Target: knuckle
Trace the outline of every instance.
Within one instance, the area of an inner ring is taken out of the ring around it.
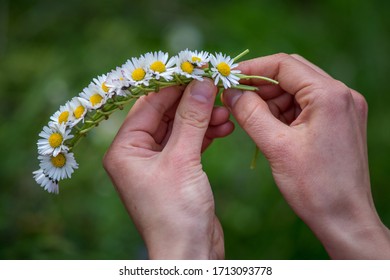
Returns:
[[[110,173],[111,168],[112,170],[113,164],[113,160],[114,158],[112,154],[112,150],[110,148],[104,155],[102,161],[103,166],[106,171]]]
[[[294,54],[290,54],[290,56],[299,60],[302,59],[304,59],[302,56],[296,53],[292,53]]]
[[[368,106],[367,102],[363,96],[359,93],[351,89],[343,83],[337,80],[333,80],[325,87],[322,90],[321,98],[325,105],[325,109],[329,116],[337,116],[342,114],[355,112],[359,115],[361,119],[366,119],[368,114]]]
[[[333,108],[334,110],[343,111],[347,111],[353,103],[353,100],[351,91],[345,84],[341,82],[336,80],[333,80],[327,84],[322,90],[323,94],[321,96],[325,99],[328,106]]]
[[[278,56],[282,58],[287,57],[291,56],[290,55],[284,52],[280,52],[274,55]]]
[[[289,59],[291,59],[291,55],[288,54],[283,52],[278,52],[280,53],[275,54],[275,58],[281,61]]]
[[[209,123],[209,117],[205,114],[201,112],[197,111],[189,110],[180,110],[179,109],[178,114],[183,124],[197,128],[202,129],[208,127]]]
[[[240,114],[240,122],[241,124],[244,129],[253,129],[257,124],[259,120],[259,116],[258,116],[257,112],[261,111],[261,104],[259,103],[254,103],[256,104],[251,103],[251,106],[242,112],[246,112],[244,114]]]
[[[115,146],[111,146],[104,155],[102,161],[103,167],[107,173],[111,175],[115,173],[120,169],[123,164],[122,163],[122,157],[117,155],[121,155],[120,154],[118,150]]]
[[[366,100],[363,95],[360,94],[356,92],[355,91],[354,98],[355,105],[359,114],[365,118],[367,117],[368,113],[368,104]]]

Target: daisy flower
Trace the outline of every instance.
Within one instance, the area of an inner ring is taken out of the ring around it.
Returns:
[[[176,65],[176,69],[175,70],[177,74],[182,75],[188,78],[192,78],[195,79],[202,81],[203,80],[202,75],[204,74],[204,70],[196,67],[198,65],[192,61],[193,55],[193,53],[187,49],[186,50],[179,52],[179,53],[175,58]]]
[[[70,178],[74,170],[78,168],[78,164],[75,160],[73,153],[65,153],[61,152],[55,156],[53,155],[41,155],[37,157],[40,161],[40,168],[44,171],[41,171],[53,181],[58,182],[58,181],[66,178]]]
[[[107,99],[112,97],[113,92],[110,92],[110,88],[106,85],[107,75],[103,74],[103,75],[96,77],[98,78],[93,78],[93,81],[96,86],[102,91],[100,92],[107,95]]]
[[[210,59],[210,55],[208,52],[204,51],[199,52],[197,51],[192,51],[191,53],[192,55],[191,60],[192,64],[194,64],[198,67],[202,67],[208,64],[208,63]]]
[[[64,105],[60,106],[60,109],[56,112],[50,117],[51,121],[51,123],[60,124],[65,124],[67,127],[73,120],[74,119],[69,106],[69,102],[68,102]]]
[[[123,70],[124,68],[125,78],[129,79],[130,85],[136,86],[141,85],[149,86],[149,81],[151,78],[151,73],[148,71],[145,57],[141,56],[139,59],[135,58],[130,59],[132,60],[127,60],[127,62],[122,66]]]
[[[72,115],[73,120],[69,125],[69,127],[72,127],[79,123],[82,119],[83,120],[87,112],[88,103],[90,103],[86,99],[78,97],[75,97],[71,99],[68,104],[70,111]]]
[[[212,73],[212,77],[214,80],[216,85],[218,84],[219,80],[221,80],[225,89],[239,84],[239,80],[240,78],[235,75],[242,71],[236,70],[231,70],[238,66],[238,64],[234,64],[234,60],[229,57],[231,56],[224,55],[221,53],[217,53],[215,56],[211,55],[210,61],[212,65],[211,69]]]
[[[124,96],[128,95],[128,91],[126,89],[129,85],[129,81],[125,76],[125,71],[122,67],[117,67],[116,69],[112,71],[108,74],[106,82],[106,86],[109,88],[109,92],[116,93],[116,95],[120,96]]]
[[[164,78],[167,81],[172,80],[174,71],[174,61],[175,63],[174,58],[170,58],[168,61],[168,53],[165,53],[161,51],[157,52],[144,54],[146,55],[144,56],[150,72],[155,79],[159,81],[160,77]]]
[[[40,169],[38,170],[33,172],[34,176],[33,176],[36,182],[47,191],[50,193],[54,193],[57,194],[59,193],[58,182],[53,180],[44,173],[42,169]]]
[[[99,108],[105,104],[107,97],[107,95],[103,92],[101,90],[96,84],[92,83],[90,83],[88,87],[84,88],[83,92],[80,93],[80,97],[81,97],[88,101],[87,108],[89,110],[94,110]]]
[[[42,155],[47,155],[51,154],[57,156],[60,152],[67,151],[69,148],[63,143],[67,140],[73,137],[73,135],[70,135],[71,129],[66,130],[65,124],[50,123],[49,126],[45,126],[42,131],[39,135],[43,139],[39,139],[37,143],[38,147],[38,153]]]

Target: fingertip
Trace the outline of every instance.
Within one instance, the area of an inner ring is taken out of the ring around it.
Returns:
[[[225,107],[217,106],[216,105],[213,109],[210,121],[210,125],[214,126],[222,124],[229,120],[230,114],[229,110]]]
[[[229,120],[223,124],[218,126],[210,126],[207,130],[202,144],[201,151],[202,152],[208,148],[216,138],[221,138],[226,137],[231,134],[234,130],[235,126],[234,127],[234,123]]]
[[[228,108],[231,112],[240,97],[243,95],[243,91],[238,89],[228,89],[224,91],[222,97],[222,101],[227,108]]]
[[[229,120],[229,121],[217,126],[210,126],[207,130],[205,136],[210,139],[221,138],[225,137],[229,135],[234,131],[235,127],[233,122]]]
[[[206,78],[202,81],[195,80],[190,83],[186,91],[188,91],[190,96],[201,103],[214,103],[214,99],[216,95],[217,89],[212,80]]]

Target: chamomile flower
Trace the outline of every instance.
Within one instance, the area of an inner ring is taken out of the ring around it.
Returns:
[[[93,78],[93,81],[96,86],[102,91],[100,92],[107,95],[107,99],[112,97],[113,92],[110,92],[110,88],[108,87],[106,82],[107,78],[107,75],[103,74],[103,75],[96,77],[98,78]]]
[[[198,67],[202,67],[208,64],[208,63],[210,59],[210,55],[208,52],[204,51],[192,51],[191,54],[192,55],[191,60],[192,64],[194,64]]]
[[[75,160],[73,153],[65,153],[61,152],[55,156],[53,155],[41,155],[37,157],[40,161],[40,167],[43,171],[43,173],[47,175],[52,181],[58,181],[63,179],[70,178],[72,173],[78,168],[78,164]]]
[[[69,106],[69,102],[68,102],[64,105],[60,106],[60,109],[56,112],[50,117],[51,121],[51,123],[60,124],[64,124],[67,126],[69,126],[70,122],[71,124],[73,120],[74,119],[70,108]]]
[[[186,50],[179,52],[177,56],[175,58],[176,65],[176,69],[175,70],[177,74],[182,75],[188,78],[192,78],[195,79],[202,81],[203,80],[202,75],[204,74],[204,70],[199,68],[197,68],[197,66],[192,60],[193,55],[192,52],[187,49]]]
[[[39,139],[37,143],[38,147],[38,153],[42,155],[52,155],[57,156],[61,152],[68,151],[69,148],[64,144],[65,141],[72,138],[74,136],[70,134],[71,130],[69,128],[67,131],[65,124],[50,123],[49,126],[45,126],[42,131],[39,135],[43,139]]]
[[[219,80],[221,80],[225,89],[239,84],[239,78],[236,74],[242,72],[238,70],[232,70],[239,65],[238,64],[234,64],[234,60],[229,57],[231,56],[223,55],[222,53],[218,53],[214,56],[213,54],[210,58],[212,77],[215,81],[215,85],[218,85]]]
[[[108,74],[106,82],[106,86],[109,88],[109,92],[116,93],[116,95],[120,96],[124,96],[128,95],[128,91],[127,88],[129,85],[129,81],[125,76],[125,71],[122,67],[117,67],[116,69],[112,71]]]
[[[55,181],[45,174],[42,169],[40,169],[38,170],[33,172],[34,176],[33,176],[36,182],[47,191],[50,193],[53,193],[58,194],[59,192],[58,181]]]
[[[145,57],[141,56],[140,58],[133,58],[128,60],[122,67],[124,70],[125,76],[129,81],[130,85],[136,86],[141,85],[149,86],[149,81],[151,78],[151,74],[148,70],[147,67],[147,63]]]
[[[174,62],[175,64],[174,58],[170,58],[168,61],[168,53],[165,53],[161,51],[152,53],[151,52],[144,55],[149,70],[152,75],[152,77],[158,80],[161,78],[165,79],[167,81],[172,80],[174,71]]]
[[[70,100],[68,104],[72,117],[73,121],[69,124],[69,127],[72,127],[76,125],[81,121],[83,120],[87,112],[88,103],[90,103],[86,99],[79,97],[75,97]]]
[[[104,105],[107,99],[107,98],[106,94],[102,92],[100,88],[95,84],[94,83],[90,83],[88,87],[84,88],[83,92],[80,93],[80,97],[85,99],[88,100],[87,109],[90,110],[94,110],[99,108]]]

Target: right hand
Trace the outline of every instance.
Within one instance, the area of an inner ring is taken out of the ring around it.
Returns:
[[[367,104],[362,95],[346,86],[300,56],[280,54],[246,61],[240,64],[239,69],[247,75],[262,75],[278,80],[280,84],[276,86],[255,79],[250,84],[261,87],[258,92],[242,91],[231,89],[223,93],[223,101],[230,110],[238,122],[254,141],[270,162],[275,181],[285,199],[298,216],[302,218],[318,237],[332,258],[390,258],[390,237],[388,229],[381,222],[376,212],[371,193],[369,175],[366,136]]]

